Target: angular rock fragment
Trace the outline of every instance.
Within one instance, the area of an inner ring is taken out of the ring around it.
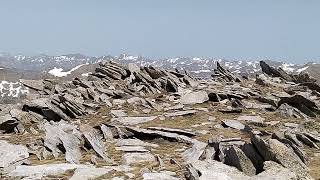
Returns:
[[[189,137],[196,136],[196,133],[190,131],[179,129],[174,128],[158,127],[148,127],[147,129],[153,130],[157,130],[167,132],[176,133],[182,135],[188,136]]]
[[[195,114],[197,111],[195,110],[187,110],[185,111],[178,111],[170,113],[164,113],[163,115],[166,117],[171,117],[182,116]]]
[[[195,92],[191,92],[184,95],[180,98],[180,103],[183,104],[196,104],[203,103],[209,100],[209,98],[207,92],[203,91],[199,91]]]
[[[165,132],[157,130],[149,130],[136,127],[126,127],[127,130],[135,134],[136,137],[147,136],[150,138],[162,138],[170,140],[175,141],[181,142],[188,143],[192,144],[194,140],[192,138],[182,135],[177,134],[175,133]]]
[[[219,109],[218,111],[224,113],[241,113],[242,111],[242,109],[240,108],[227,108],[223,109]]]
[[[20,83],[21,83],[25,86],[38,91],[43,91],[44,89],[44,84],[42,80],[30,80],[20,79]]]
[[[274,161],[291,170],[298,173],[299,176],[304,177],[309,176],[307,167],[301,160],[294,152],[293,150],[287,147],[287,146],[275,139],[271,139],[265,140],[261,137],[257,135],[251,135],[251,140],[252,142],[258,150],[259,152],[266,161]]]
[[[287,168],[285,168],[281,165],[273,161],[265,161],[264,164],[264,171],[261,173],[251,178],[250,180],[256,180],[254,179],[265,180],[270,180],[268,179],[277,180],[281,180],[279,179],[288,180],[293,180],[300,179],[295,172]],[[305,179],[308,179],[308,177],[305,177]]]
[[[104,145],[101,139],[96,131],[96,130],[91,127],[87,125],[82,125],[80,128],[81,131],[84,137],[89,144],[94,150],[97,154],[107,162],[111,162],[112,160],[107,157],[107,154],[106,154]]]
[[[80,140],[75,134],[66,132],[75,130],[75,127],[71,125],[61,122],[58,124],[52,124],[48,123],[44,124],[45,135],[44,140],[44,146],[51,150],[51,151],[55,158],[57,158],[60,153],[62,153],[60,146],[61,144],[64,148],[66,161],[70,163],[79,163],[81,157],[80,144]]]
[[[296,145],[300,147],[303,147],[303,144],[297,139],[296,135],[288,130],[284,132],[284,134],[285,138],[286,138],[292,142]]]
[[[219,62],[217,62],[216,69],[214,69],[214,74],[211,75],[212,77],[218,81],[231,82],[241,82],[241,79],[232,74],[229,70],[222,67]]]
[[[114,148],[118,151],[129,152],[150,152],[142,146],[121,146],[120,147],[116,147]]]
[[[252,176],[256,174],[256,170],[254,166],[251,161],[240,148],[233,146],[226,150],[225,153],[225,159],[224,163],[235,167],[249,176]]]
[[[276,139],[281,142],[292,148],[295,153],[301,160],[304,164],[307,164],[309,160],[309,159],[305,152],[291,141],[285,138],[284,133],[282,132],[276,131],[278,132],[276,132],[272,134],[272,138]]]
[[[103,134],[104,138],[104,139],[109,140],[113,140],[113,135],[111,129],[107,126],[103,124],[102,125],[101,123],[100,128]]]
[[[302,95],[293,95],[295,96],[281,98],[280,102],[279,100],[279,105],[286,103],[294,107],[295,107],[305,114],[311,117],[316,117],[318,113],[319,115],[320,113],[319,105],[315,102],[313,100],[309,99],[306,97]]]
[[[234,120],[224,120],[222,121],[225,126],[240,130],[244,130],[245,129],[245,125],[244,125],[238,121]]]
[[[143,179],[144,180],[156,180],[154,179],[161,180],[179,180],[179,178],[173,176],[177,175],[173,172],[164,171],[162,172],[155,172],[145,173],[142,175]]]
[[[72,176],[69,180],[88,180],[97,178],[106,174],[110,173],[113,169],[109,168],[104,168],[86,167],[79,167],[81,168],[77,168]]]
[[[123,117],[127,116],[127,115],[124,110],[111,110],[110,113],[113,117]]]
[[[318,145],[311,140],[306,136],[304,134],[298,133],[296,135],[298,139],[304,143],[305,144],[312,148],[314,148],[319,149]]]
[[[194,140],[193,143],[192,147],[188,149],[184,152],[182,154],[183,160],[184,158],[185,163],[189,163],[199,160],[199,159],[203,153],[206,147],[207,147],[207,143],[204,143],[200,141]]]
[[[265,119],[266,118],[263,118],[259,116],[240,116],[236,119],[239,121],[246,121],[256,123],[263,123]]]
[[[264,160],[263,159],[255,147],[250,143],[246,143],[243,145],[239,146],[239,147],[243,152],[251,161],[256,170],[256,174],[257,174],[263,171],[263,164]]]
[[[149,162],[156,161],[155,156],[149,153],[127,153],[123,155],[123,159],[126,165],[129,165],[137,163],[145,162]]]
[[[156,144],[145,142],[138,139],[117,139],[116,144],[114,145],[119,146],[143,146],[158,147],[158,145]]]
[[[86,165],[71,164],[63,163],[61,164],[48,164],[31,166],[25,165],[21,165],[17,166],[15,170],[11,171],[8,175],[11,177],[27,177],[31,179],[42,179],[50,175],[57,175],[65,173],[66,171],[75,169],[80,168],[90,168],[90,166]]]
[[[0,164],[0,168],[6,168],[17,163],[21,162],[29,157],[28,148],[22,145],[17,145],[11,144],[3,140],[0,140],[0,155],[1,159]]]
[[[191,179],[208,180],[208,179],[223,180],[229,179],[236,180],[244,180],[249,179],[249,176],[245,175],[245,174],[234,167],[226,165],[220,162],[212,160],[207,160],[205,161],[197,161],[190,164],[187,168],[188,170],[187,179]],[[192,172],[194,173],[189,173]]]
[[[277,110],[280,114],[281,117],[286,118],[306,118],[306,115],[301,112],[301,111],[296,108],[291,106],[286,103],[282,103],[284,104],[281,104]]]

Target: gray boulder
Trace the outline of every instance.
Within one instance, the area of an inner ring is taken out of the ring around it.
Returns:
[[[2,140],[0,140],[0,155],[1,159],[0,164],[0,168],[6,168],[13,165],[18,163],[21,162],[29,157],[28,148],[22,145],[17,145],[11,144],[6,141]]]
[[[183,104],[200,104],[205,102],[209,100],[209,98],[207,92],[203,91],[199,91],[195,92],[191,92],[184,95],[180,98],[180,103]]]

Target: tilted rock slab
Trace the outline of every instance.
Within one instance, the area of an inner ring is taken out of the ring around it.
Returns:
[[[0,140],[0,159],[1,157],[0,164],[0,168],[5,168],[10,166],[29,157],[28,148],[22,145],[17,145],[11,144],[3,140]]]

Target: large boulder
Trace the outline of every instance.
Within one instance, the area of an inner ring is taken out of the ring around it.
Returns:
[[[200,104],[209,100],[209,98],[207,92],[203,91],[198,91],[196,92],[192,92],[185,94],[181,97],[180,102],[182,104]]]
[[[235,167],[249,176],[252,176],[256,174],[256,170],[252,162],[251,161],[245,154],[241,149],[235,146],[232,146],[232,147],[225,151],[226,156],[225,159],[225,164],[230,165]]]
[[[290,148],[276,139],[268,139],[266,140],[259,136],[260,135],[255,135],[251,134],[251,140],[252,142],[258,150],[259,152],[266,161],[274,161],[291,170],[295,172],[297,172],[298,175],[302,177],[307,177],[309,176],[307,167],[295,153],[292,148]]]
[[[320,112],[319,106],[314,100],[309,98],[306,96],[299,94],[294,95],[289,97],[282,97],[278,104],[279,107],[282,104],[286,103],[294,107],[295,107],[305,114],[311,117],[316,117]]]
[[[209,180],[207,179],[214,180],[245,180],[249,178],[249,176],[245,175],[245,174],[234,167],[226,165],[220,162],[212,160],[207,160],[205,161],[196,161],[192,163],[190,163],[187,167],[188,172],[187,173],[187,179],[194,180]]]

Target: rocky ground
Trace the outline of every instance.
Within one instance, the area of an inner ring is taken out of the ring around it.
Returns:
[[[149,67],[139,67],[134,64],[123,65],[112,62],[101,63],[90,76],[76,78],[72,81],[46,80],[28,80],[20,81],[31,90],[23,103],[0,107],[0,152],[2,160],[0,163],[1,179],[172,179],[320,179],[320,125],[319,121],[320,107],[320,87],[314,79],[305,74],[295,75],[288,74],[280,68],[276,69],[263,62],[259,62],[263,72],[254,78],[238,77],[218,64],[211,79],[202,80],[193,78],[186,72],[171,71]]]

